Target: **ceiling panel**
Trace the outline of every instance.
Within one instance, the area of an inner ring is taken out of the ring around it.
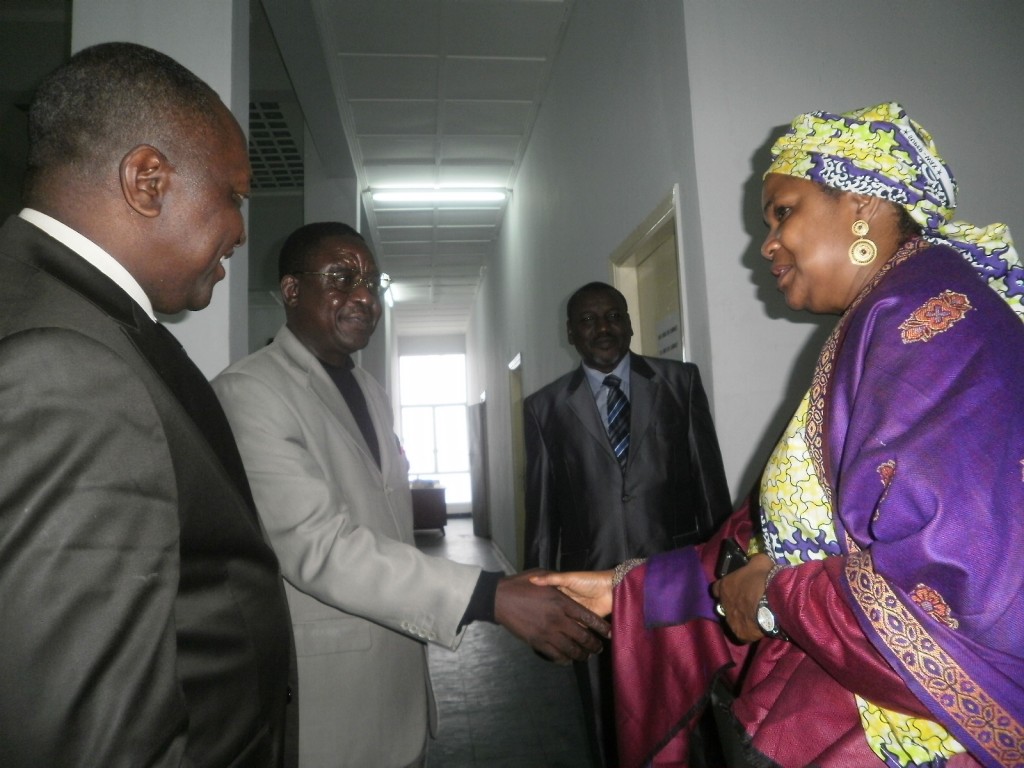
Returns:
[[[401,137],[393,136],[365,136],[359,137],[358,144],[364,162],[368,163],[376,161],[413,161],[423,163],[436,163],[438,139],[434,135]]]
[[[460,160],[479,161],[506,161],[513,164],[518,160],[521,146],[524,140],[523,136],[517,134],[500,136],[440,136],[439,160],[444,161]]]
[[[514,166],[508,163],[474,163],[466,161],[451,163],[446,163],[438,169],[438,182],[441,186],[454,188],[469,187],[491,187],[510,188],[515,170]]]
[[[437,273],[439,279],[458,277],[462,276],[459,270],[469,268],[478,273],[481,265],[478,259],[471,256],[464,256],[452,254],[448,254],[434,258],[433,266]]]
[[[373,101],[348,101],[348,106],[352,115],[357,136],[368,134],[391,135],[411,134],[416,135],[433,135],[437,132],[438,104],[434,100],[407,100]]]
[[[430,242],[433,238],[433,227],[401,226],[395,227],[380,227],[379,230],[381,237],[381,241],[385,243],[402,242]]]
[[[474,241],[482,243],[489,242],[494,234],[494,226],[461,226],[448,225],[439,228],[437,232],[439,242],[462,241]]]
[[[446,4],[447,26],[445,34],[450,46],[448,54],[496,57],[532,57],[540,59],[549,58],[556,49],[561,33],[561,26],[566,4],[557,2],[535,2],[531,0],[506,0],[502,2],[490,2],[478,0],[459,0]]]
[[[417,263],[430,263],[435,252],[434,243],[430,241],[383,241],[380,246],[380,251],[388,256],[389,268],[394,269],[394,257],[413,257]]]
[[[350,99],[432,99],[437,98],[440,58],[436,56],[421,56],[341,55],[340,60],[340,70],[344,79],[346,95]]]
[[[440,96],[450,99],[476,99],[530,101],[536,98],[538,89],[542,83],[545,64],[544,59],[502,59],[475,57],[448,57],[444,65],[444,91]]]
[[[415,163],[389,162],[381,160],[363,164],[363,188],[394,187],[399,186],[432,187],[438,184],[438,169],[434,163],[430,162]]]
[[[438,50],[440,39],[441,0],[316,0],[328,25],[323,28],[329,33],[332,44],[341,53],[366,53],[380,55],[432,54]]]
[[[444,101],[441,130],[448,135],[459,135],[472,136],[476,135],[521,136],[525,131],[534,106],[530,101],[506,102],[476,100]]]
[[[384,209],[377,209],[377,220],[378,228],[382,229],[389,226],[420,226],[431,227],[436,223],[436,215],[434,209],[406,210],[408,209],[392,211]]]
[[[462,242],[453,240],[449,240],[439,244],[438,258],[474,255],[490,255],[492,243],[492,241],[468,241]]]

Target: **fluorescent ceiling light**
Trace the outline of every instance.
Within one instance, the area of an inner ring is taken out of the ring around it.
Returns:
[[[503,202],[506,198],[506,190],[495,188],[454,189],[409,188],[392,188],[373,191],[371,197],[376,202],[409,203],[455,203],[488,202]]]

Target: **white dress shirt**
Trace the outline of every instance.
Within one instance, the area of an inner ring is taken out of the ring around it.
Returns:
[[[32,208],[24,208],[19,212],[19,217],[29,222],[66,246],[95,267],[112,280],[123,290],[156,322],[156,318],[151,302],[139,284],[128,270],[102,248],[78,232],[48,215]]]

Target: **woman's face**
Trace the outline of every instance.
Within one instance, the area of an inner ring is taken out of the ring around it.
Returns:
[[[796,310],[804,309],[817,313],[841,313],[850,305],[861,289],[878,270],[883,260],[878,258],[868,266],[855,265],[849,259],[849,248],[856,238],[851,229],[853,222],[862,216],[863,198],[846,192],[831,195],[818,183],[786,175],[770,174],[764,180],[762,199],[763,218],[769,230],[760,252],[771,264],[771,271],[789,307]]]

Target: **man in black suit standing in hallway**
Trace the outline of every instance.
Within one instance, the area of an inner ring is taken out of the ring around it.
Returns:
[[[0,764],[6,768],[49,766],[282,766],[284,762],[291,643],[288,610],[277,560],[264,538],[232,433],[211,386],[155,314],[204,309],[225,272],[222,261],[246,240],[242,206],[251,184],[246,140],[237,122],[213,90],[181,65],[155,50],[127,43],[107,43],[82,50],[41,83],[29,112],[29,153],[23,210],[0,228],[0,634]]]
[[[539,390],[524,401],[524,424],[527,459],[526,494],[525,566],[562,570],[600,570],[612,568],[621,561],[703,541],[732,509],[717,438],[697,367],[692,364],[631,354],[628,347],[633,334],[625,297],[612,286],[597,282],[584,285],[570,297],[567,308],[567,338],[583,358],[580,367]],[[617,764],[610,652],[575,664],[595,764],[610,767]]]

